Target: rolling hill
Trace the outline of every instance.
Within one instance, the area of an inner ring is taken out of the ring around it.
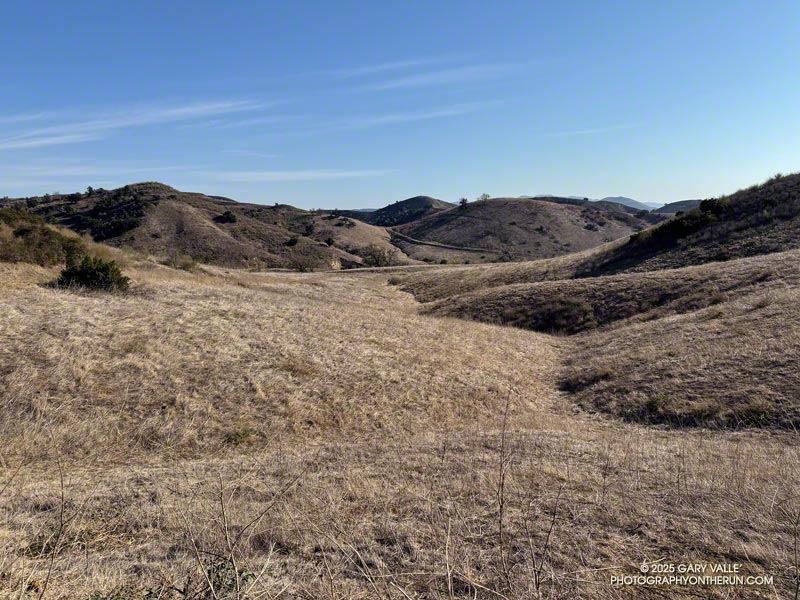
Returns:
[[[128,185],[114,190],[97,189],[90,192],[8,200],[4,204],[31,212],[56,225],[65,227],[112,246],[124,247],[171,262],[184,258],[208,264],[256,269],[279,268],[306,270],[429,263],[473,263],[526,260],[550,257],[590,248],[644,229],[665,217],[612,202],[593,203],[575,199],[489,199],[460,207],[426,196],[410,198],[374,211],[308,211],[281,204],[270,206],[242,203],[227,198],[179,191],[163,184],[151,182]]]
[[[654,209],[653,212],[670,215],[680,212],[682,212],[696,208],[700,205],[701,201],[700,199],[692,199],[690,200],[678,201],[666,204],[659,208]]]
[[[612,202],[624,205],[634,209],[651,211],[661,205],[650,203],[646,203],[635,200],[634,199],[622,196],[615,196],[611,197],[605,197],[595,202]]]
[[[0,432],[3,440],[0,551],[5,560],[0,586],[23,598],[43,596],[63,598],[234,598],[242,581],[265,597],[340,598],[606,598],[609,571],[637,573],[639,561],[684,561],[683,549],[692,548],[693,561],[741,563],[748,573],[775,574],[774,586],[748,589],[748,597],[793,597],[796,587],[798,461],[800,317],[800,248],[706,264],[607,274],[591,271],[599,259],[623,251],[630,241],[626,237],[581,252],[528,262],[315,273],[257,272],[208,266],[186,273],[133,254],[125,268],[132,285],[128,294],[88,293],[49,286],[59,268],[0,261]],[[200,195],[183,201],[224,228],[261,219],[316,244],[359,245],[393,233],[346,216],[249,205]],[[74,200],[75,213],[63,215],[62,200],[28,203],[54,221],[79,216],[113,242],[160,214],[148,205],[138,217],[130,192],[98,208],[84,194]],[[774,192],[790,192],[779,219],[752,223],[750,236],[778,239],[774,233],[791,220],[791,186],[754,190],[736,201],[726,226],[741,242],[749,214],[769,219]],[[32,225],[77,239],[77,235],[12,208],[0,235],[12,245],[39,246],[23,232]],[[545,208],[568,216],[587,207],[544,201]],[[709,586],[703,598],[739,598],[726,586]],[[668,597],[697,598],[694,589]],[[659,592],[629,597],[663,598]]]
[[[83,233],[112,246],[125,247],[164,259],[186,256],[203,263],[234,267],[259,268],[324,269],[363,265],[366,255],[377,247],[398,264],[413,263],[391,244],[384,230],[344,217],[321,219],[319,214],[285,205],[269,206],[241,203],[226,198],[196,193],[182,192],[160,183],[140,183],[113,190],[98,189],[85,194],[57,195],[6,201],[8,205],[22,207],[52,223]]]
[[[342,215],[355,218],[373,225],[384,227],[392,227],[416,221],[430,215],[454,208],[453,204],[427,196],[416,196],[392,204],[376,210],[346,211],[341,211]]]
[[[498,257],[502,260],[527,260],[550,257],[590,248],[644,229],[651,224],[645,217],[632,214],[621,208],[592,204],[581,200],[545,199],[496,198],[469,203],[465,206],[442,211],[396,228],[397,232],[414,240],[459,248],[468,248],[479,257],[482,249],[485,261]]]

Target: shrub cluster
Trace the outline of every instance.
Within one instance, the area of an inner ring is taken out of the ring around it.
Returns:
[[[92,257],[87,255],[83,257],[80,263],[69,265],[62,271],[57,283],[58,287],[77,288],[104,291],[127,291],[131,280],[122,274],[121,270],[115,262]]]
[[[139,226],[145,214],[147,207],[158,203],[158,197],[138,193],[127,186],[111,192],[95,190],[94,195],[101,193],[106,194],[89,211],[73,217],[73,226],[80,230],[89,230],[94,239],[100,241],[117,237]]]

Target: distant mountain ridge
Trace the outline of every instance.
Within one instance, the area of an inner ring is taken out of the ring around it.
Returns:
[[[591,202],[613,202],[641,210],[645,210],[649,211],[657,209],[663,206],[663,203],[658,203],[642,202],[623,196],[611,196],[597,199],[581,196],[561,196],[549,194],[540,194],[533,196],[520,196],[523,198],[531,198],[535,199],[548,198],[564,198],[578,200],[585,200]]]

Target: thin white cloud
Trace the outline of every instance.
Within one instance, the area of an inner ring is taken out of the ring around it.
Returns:
[[[549,135],[552,137],[570,137],[594,135],[616,131],[630,129],[637,127],[638,125],[631,124],[629,125],[623,125],[577,130],[556,132]]]
[[[136,127],[185,121],[261,109],[266,105],[251,101],[230,100],[224,101],[195,103],[182,105],[161,107],[130,108],[106,113],[94,118],[87,118],[40,127],[0,140],[0,150],[36,147],[83,142],[103,138],[117,130]],[[4,117],[8,120],[21,117],[17,115]]]
[[[489,64],[458,67],[441,70],[419,73],[366,85],[362,89],[366,91],[386,91],[412,88],[459,84],[499,78],[515,69],[520,65],[512,64]]]
[[[271,115],[238,120],[234,121],[225,121],[212,124],[208,126],[220,129],[226,129],[248,127],[275,124],[305,119],[307,117],[296,115]]]
[[[107,165],[84,165],[55,164],[51,165],[5,165],[0,168],[0,176],[16,176],[44,180],[70,178],[97,177],[114,177],[127,174],[164,172],[187,172],[197,170],[196,166],[129,166]]]
[[[489,102],[477,102],[473,103],[465,103],[452,105],[436,109],[413,112],[396,113],[379,115],[356,116],[335,121],[330,125],[315,130],[316,133],[323,133],[355,130],[372,127],[408,123],[460,116],[476,112],[493,104]]]
[[[33,148],[78,143],[100,139],[102,136],[91,133],[75,133],[73,134],[34,136],[25,136],[3,140],[0,140],[0,150]]]
[[[245,150],[239,150],[234,149],[230,150],[222,150],[221,152],[224,154],[229,154],[234,155],[251,157],[269,159],[277,158],[281,155],[275,154],[264,153]]]
[[[16,124],[36,121],[40,121],[62,117],[64,116],[64,113],[50,112],[41,112],[37,113],[27,113],[12,115],[0,115],[0,124]]]
[[[402,70],[444,62],[447,59],[441,58],[421,58],[417,59],[400,60],[356,67],[337,69],[328,71],[329,74],[343,78],[353,78],[394,71]]]
[[[217,172],[210,174],[217,180],[247,183],[296,182],[344,179],[381,176],[392,172],[388,170],[351,170],[318,169],[312,170],[270,171],[241,171]]]

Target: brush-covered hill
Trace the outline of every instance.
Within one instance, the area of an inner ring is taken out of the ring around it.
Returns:
[[[646,271],[687,266],[783,251],[800,247],[800,173],[786,176],[778,175],[765,182],[723,197],[703,200],[698,207],[682,213],[655,227],[631,236],[627,243],[591,258],[578,271],[582,276],[632,271]]]
[[[698,199],[691,199],[689,200],[685,200],[669,203],[659,208],[654,209],[652,212],[667,215],[673,215],[679,212],[684,212],[698,207],[702,200]]]
[[[612,207],[594,204],[581,200],[553,199],[496,198],[470,203],[463,207],[453,208],[395,228],[400,234],[419,241],[482,250],[490,255],[498,255],[503,260],[526,260],[556,256],[593,247],[644,229],[652,224],[645,215],[632,214],[619,205]]]
[[[183,192],[159,183],[139,183],[112,190],[96,189],[83,194],[51,195],[6,203],[24,208],[51,223],[63,226],[113,246],[126,247],[159,258],[185,256],[200,262],[233,267],[262,268],[322,269],[364,265],[364,257],[378,247],[397,264],[412,262],[389,243],[385,232],[354,220],[334,218],[322,222],[319,214],[280,204],[272,206],[241,203],[222,197]]]
[[[73,232],[48,225],[41,217],[19,208],[0,208],[0,262],[15,263],[20,262],[48,266],[66,263],[83,253],[85,246],[84,241]]]
[[[377,210],[369,211],[342,211],[343,216],[352,217],[373,225],[384,227],[393,227],[415,221],[440,212],[454,208],[453,204],[427,196],[416,196],[392,204]]]

